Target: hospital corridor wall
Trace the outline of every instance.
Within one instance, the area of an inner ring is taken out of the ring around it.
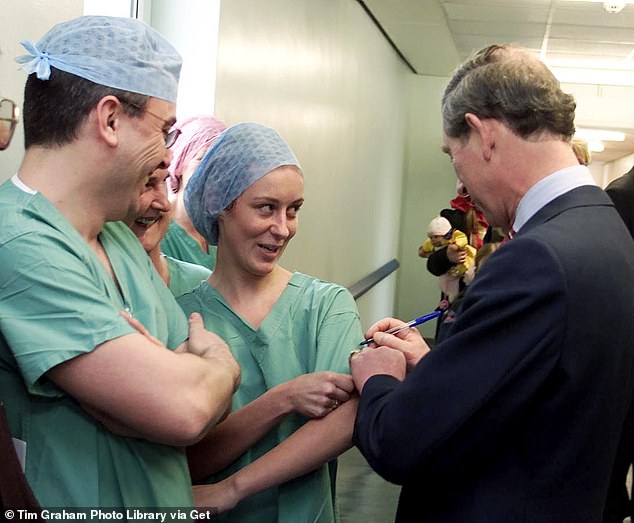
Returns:
[[[221,3],[216,85],[216,114],[229,124],[244,120],[255,120],[278,129],[295,151],[305,172],[305,203],[301,211],[299,232],[283,258],[283,265],[348,287],[398,255],[401,202],[406,140],[407,102],[404,91],[409,71],[356,1],[273,0],[264,9],[258,0],[233,0]],[[358,302],[364,326],[394,312],[397,271]]]

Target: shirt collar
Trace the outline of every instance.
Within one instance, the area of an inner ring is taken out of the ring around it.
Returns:
[[[35,194],[38,192],[28,186],[19,178],[18,174],[15,174],[11,179],[12,183],[21,190],[27,193],[31,194]]]
[[[575,165],[557,171],[541,180],[531,187],[525,194],[520,201],[517,208],[515,220],[513,224],[513,229],[516,233],[527,223],[530,218],[546,205],[559,196],[576,188],[587,185],[597,185],[590,171],[586,166],[580,165]]]

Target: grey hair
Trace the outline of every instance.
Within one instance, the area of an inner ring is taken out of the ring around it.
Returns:
[[[492,118],[501,121],[520,137],[527,138],[545,131],[560,136],[562,140],[569,141],[575,132],[574,122],[576,103],[573,96],[563,92],[558,81],[545,64],[520,49],[508,46],[492,45],[476,53],[458,68],[445,90],[442,101],[443,129],[446,135],[453,138],[463,138],[470,132],[465,117],[465,113],[472,113],[482,119]]]

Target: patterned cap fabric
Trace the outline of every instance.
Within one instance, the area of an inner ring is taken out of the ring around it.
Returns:
[[[175,103],[182,60],[175,48],[158,32],[139,20],[128,18],[101,16],[83,16],[56,25],[47,32],[37,44],[27,41],[20,42],[30,54],[20,56],[15,59],[29,75],[35,73],[40,80],[49,80],[52,67],[105,86],[163,99]]]
[[[202,160],[186,186],[184,196],[185,208],[193,224],[200,234],[212,245],[218,245],[218,225],[217,221],[219,214],[250,186],[268,173],[281,166],[295,166],[302,171],[299,163],[289,146],[275,130],[256,123],[240,123],[227,129],[217,138]]]
[[[177,122],[174,127],[180,129],[181,133],[179,138],[171,149],[173,153],[173,158],[170,164],[169,169],[168,185],[173,192],[178,192],[183,174],[190,161],[195,158],[203,150],[207,150],[213,142],[227,127],[223,122],[210,115],[202,115],[189,118],[181,122]]]

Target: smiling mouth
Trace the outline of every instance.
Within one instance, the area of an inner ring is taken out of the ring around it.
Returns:
[[[160,217],[140,217],[135,220],[136,224],[146,228],[151,226],[157,222],[159,222],[158,221]]]
[[[281,246],[265,244],[258,244],[260,248],[261,248],[266,251],[272,253],[277,253],[283,247]]]

